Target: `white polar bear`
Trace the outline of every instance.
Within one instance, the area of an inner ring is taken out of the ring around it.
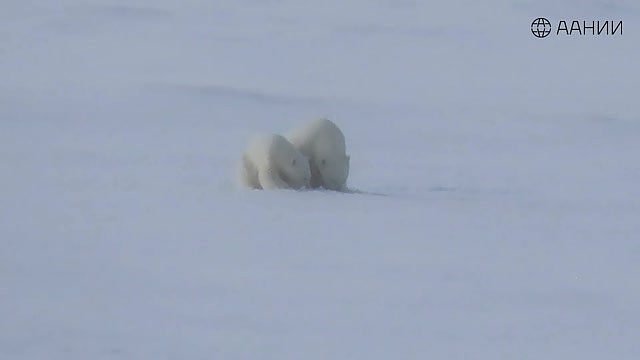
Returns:
[[[280,135],[273,134],[254,138],[243,155],[240,170],[240,183],[247,187],[257,189],[300,189],[309,185],[310,177],[310,171],[308,159],[290,143],[287,139]]]
[[[311,172],[310,187],[317,188],[321,187],[332,190],[346,190],[346,183],[349,172],[350,157],[346,153],[345,139],[343,134],[336,124],[325,118],[320,118],[288,133],[286,137],[300,152],[308,158]]]

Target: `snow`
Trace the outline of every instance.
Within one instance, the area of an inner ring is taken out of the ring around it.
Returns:
[[[633,1],[526,1],[448,2],[336,0],[322,2],[270,1],[7,1],[0,13],[0,356],[4,359],[519,359],[636,359],[640,357],[640,165],[639,42],[640,7]],[[356,194],[316,191],[247,191],[234,187],[234,169],[244,146],[254,132],[285,132],[301,122],[326,115],[342,127],[351,157],[350,187],[363,192]],[[538,16],[559,19],[625,20],[623,36],[533,38],[528,24]]]

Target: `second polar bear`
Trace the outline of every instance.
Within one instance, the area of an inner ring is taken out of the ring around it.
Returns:
[[[313,121],[303,126],[288,133],[286,137],[302,154],[309,158],[309,162],[311,173],[310,187],[315,188],[321,187],[332,190],[346,190],[346,182],[348,177],[350,158],[346,153],[345,137],[336,124],[326,118],[322,118]]]
[[[257,189],[300,189],[309,185],[310,177],[310,172],[308,159],[290,143],[287,139],[280,135],[273,134],[254,138],[243,155],[240,167],[240,182],[247,187]]]

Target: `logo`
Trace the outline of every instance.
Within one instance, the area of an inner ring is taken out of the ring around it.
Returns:
[[[551,32],[552,27],[550,21],[545,18],[541,17],[534,20],[531,25],[531,31],[535,37],[540,38],[544,38],[548,36]]]
[[[592,36],[614,36],[623,34],[623,20],[563,20],[559,21],[555,27],[555,35],[576,36],[576,35],[583,36],[591,35]],[[531,33],[537,38],[545,38],[550,35],[554,27],[548,19],[543,17],[538,17],[531,24]]]

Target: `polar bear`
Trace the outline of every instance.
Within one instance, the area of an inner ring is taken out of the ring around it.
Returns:
[[[346,183],[349,172],[350,157],[346,153],[345,139],[343,134],[336,124],[326,118],[322,118],[313,121],[299,128],[292,131],[286,135],[287,139],[304,155],[308,158],[311,172],[310,187],[315,188],[321,187],[326,189],[342,191],[346,190]]]
[[[240,166],[240,183],[247,187],[257,189],[298,189],[309,186],[310,176],[309,160],[284,137],[280,135],[272,134],[256,137],[250,142],[246,151],[244,152]]]

